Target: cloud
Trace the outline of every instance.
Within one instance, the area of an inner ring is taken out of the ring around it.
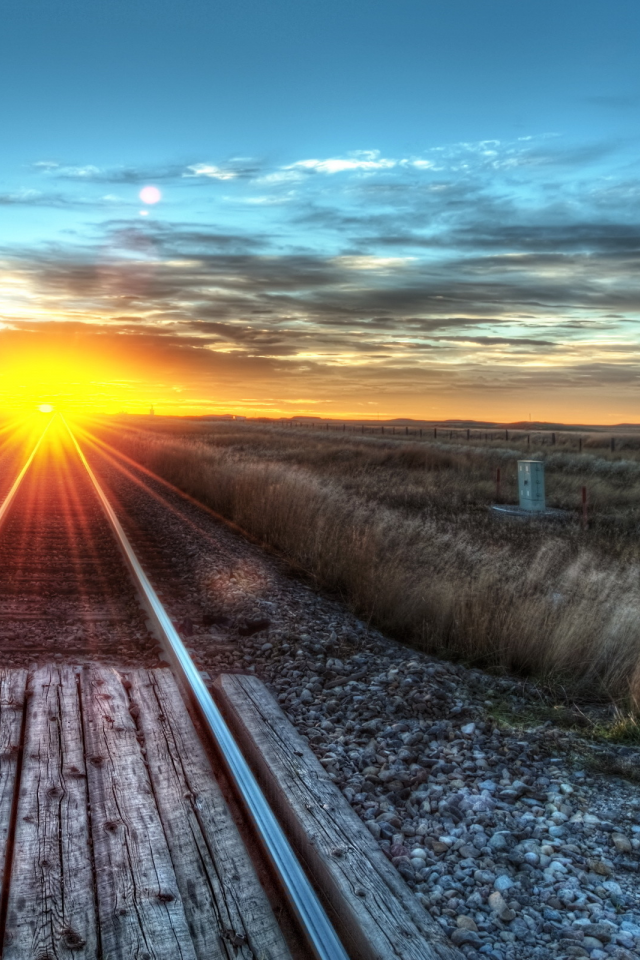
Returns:
[[[501,380],[507,390],[522,385],[629,383],[626,372],[640,359],[638,327],[640,308],[640,187],[625,164],[603,175],[600,163],[614,148],[610,145],[568,145],[554,136],[508,142],[489,140],[451,145],[415,156],[385,157],[378,151],[358,151],[327,158],[274,163],[243,158],[141,167],[79,167],[42,160],[33,175],[65,190],[21,188],[0,196],[0,204],[107,209],[120,201],[112,194],[91,200],[88,184],[156,182],[173,177],[181,200],[145,220],[97,214],[85,231],[47,243],[3,244],[1,324],[34,335],[45,329],[71,336],[70,318],[81,326],[72,334],[129,347],[141,365],[144,349],[158,366],[165,355],[186,379],[190,363],[200,391],[206,371],[245,370],[290,386],[298,398],[307,381],[330,393],[337,381],[355,397],[358,383],[365,390],[425,391],[440,383],[444,391]]]
[[[495,337],[474,335],[470,334],[463,336],[453,336],[437,338],[451,342],[471,343],[481,345],[506,345],[518,347],[528,346],[545,347],[555,347],[559,344],[551,340],[536,339],[524,337]]]
[[[77,165],[60,163],[52,161],[40,161],[33,164],[33,169],[45,175],[50,178],[83,183],[116,184],[130,184],[135,185],[149,181],[158,182],[181,178],[185,168],[182,164],[172,164],[153,166],[130,166],[102,167],[92,164]]]
[[[208,179],[221,180],[228,180],[235,179],[238,175],[235,171],[223,169],[213,164],[200,163],[188,166],[182,176],[185,178],[190,178],[203,177]]]
[[[363,151],[354,156],[343,158],[331,158],[322,160],[314,159],[301,160],[285,166],[283,170],[300,171],[315,173],[334,174],[343,172],[362,171],[367,172],[392,169],[397,165],[397,161],[380,157],[379,151]]]
[[[84,207],[105,208],[124,203],[122,199],[113,195],[105,195],[101,197],[91,198],[75,194],[27,189],[22,189],[9,193],[0,193],[0,206],[47,207],[59,209],[70,209]]]
[[[240,178],[245,179],[258,174],[261,167],[254,161],[243,159],[234,159],[222,166],[208,162],[174,163],[151,165],[125,165],[109,167],[103,167],[93,164],[65,164],[54,161],[38,161],[31,165],[34,171],[50,178],[83,183],[136,185],[148,182],[162,182],[188,180],[230,180]]]

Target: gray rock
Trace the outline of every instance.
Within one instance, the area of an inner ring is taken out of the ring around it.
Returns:
[[[452,931],[450,938],[454,945],[459,947],[463,945],[468,944],[474,947],[480,947],[482,942],[478,934],[472,930],[458,927]]]
[[[494,851],[503,851],[508,849],[508,844],[505,835],[502,832],[496,833],[489,839],[488,844]]]
[[[496,878],[493,885],[495,890],[500,893],[504,893],[506,891],[510,889],[514,886],[514,882],[509,876],[505,875],[501,875]]]

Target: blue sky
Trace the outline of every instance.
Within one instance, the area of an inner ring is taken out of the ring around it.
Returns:
[[[76,403],[82,393],[99,409],[133,409],[151,402],[167,412],[231,408],[251,413],[375,416],[538,418],[612,422],[637,419],[640,211],[640,6],[630,2],[413,2],[195,2],[4,0],[0,55],[0,403],[32,389],[26,357],[41,353],[76,358],[55,370],[35,365],[43,394]],[[159,188],[161,201],[145,205],[138,196],[145,185]]]

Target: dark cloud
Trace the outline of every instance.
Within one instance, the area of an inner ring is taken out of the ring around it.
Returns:
[[[550,252],[554,254],[570,251],[582,251],[588,253],[640,255],[640,224],[589,222],[526,224],[511,224],[489,223],[482,221],[470,225],[462,230],[452,231],[446,238],[447,246],[453,249],[498,249],[511,252],[524,251]]]
[[[536,339],[524,337],[496,337],[475,335],[471,334],[461,336],[451,336],[439,339],[445,339],[449,342],[457,342],[472,343],[480,345],[507,345],[520,347],[525,346],[548,347],[558,346],[558,343],[550,340]]]
[[[35,251],[4,251],[45,297],[79,299],[99,312],[120,313],[125,302],[130,310],[153,310],[156,316],[175,321],[243,322],[271,329],[294,323],[315,324],[322,329],[358,325],[369,332],[420,323],[423,331],[511,321],[514,315],[542,318],[563,310],[562,320],[582,322],[585,311],[594,319],[638,309],[640,289],[630,265],[637,263],[638,231],[622,225],[567,229],[520,230],[488,226],[463,235],[469,246],[491,250],[505,246],[509,253],[466,256],[458,235],[457,254],[435,261],[399,261],[396,269],[367,261],[361,270],[357,260],[296,253],[276,255],[268,251],[268,238],[162,223],[141,227],[123,223],[110,223],[103,243],[84,248],[55,246]],[[553,252],[519,252],[528,245],[552,247],[551,236],[560,250]],[[597,254],[591,251],[597,242],[601,247]]]

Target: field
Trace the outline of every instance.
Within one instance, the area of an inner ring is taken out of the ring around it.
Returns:
[[[90,425],[92,433],[263,541],[323,586],[335,592],[372,624],[414,647],[485,666],[531,675],[585,697],[613,699],[624,709],[640,705],[640,433],[616,432],[614,451],[606,432],[515,432],[506,439],[503,431],[438,430],[386,432],[276,425],[256,422],[197,421],[124,417]],[[500,500],[517,502],[516,460],[529,457],[546,460],[548,505],[569,511],[564,521],[500,520],[489,509],[496,500],[496,470],[501,468]],[[581,487],[587,487],[589,524],[582,527]]]

